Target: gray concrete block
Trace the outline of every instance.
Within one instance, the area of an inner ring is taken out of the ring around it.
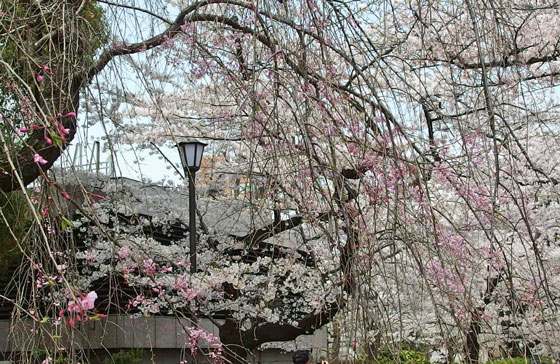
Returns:
[[[84,325],[84,331],[85,339],[86,343],[84,343],[88,348],[93,349],[98,349],[102,348],[103,327],[106,320],[107,319],[103,319],[98,321],[90,321]]]
[[[177,348],[177,323],[178,319],[174,317],[163,317],[155,317],[155,347],[163,349],[170,348]]]
[[[189,327],[191,326],[191,321],[188,319],[184,318],[180,318],[178,322],[177,323],[177,329],[176,333],[177,337],[177,347],[180,348],[184,348],[189,339],[188,334],[185,330]]]
[[[7,320],[1,320],[0,323],[0,352],[7,352],[9,349],[8,337],[10,328],[10,322]]]
[[[118,320],[118,315],[111,315],[106,318],[102,325],[101,332],[101,342],[104,347],[109,349],[114,348],[118,348],[117,341],[117,332],[120,328]]]
[[[154,317],[140,317],[132,319],[134,331],[133,332],[134,348],[153,348],[155,344],[155,322]]]
[[[134,333],[135,333],[133,320],[130,316],[121,315],[119,319],[119,329],[117,333],[117,345],[121,348],[134,348]]]

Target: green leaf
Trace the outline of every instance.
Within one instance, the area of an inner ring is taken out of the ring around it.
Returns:
[[[59,135],[52,132],[48,134],[50,135],[50,136],[54,146],[58,147],[62,147],[64,144],[64,139],[62,139]]]
[[[61,224],[62,229],[64,230],[69,227],[73,227],[73,226],[72,222],[65,217],[63,215],[62,219]]]

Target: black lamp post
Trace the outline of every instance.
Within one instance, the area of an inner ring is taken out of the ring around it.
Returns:
[[[199,170],[204,149],[207,144],[196,140],[186,142],[182,142],[178,143],[178,148],[185,174],[189,180],[189,230],[190,252],[190,272],[195,273],[197,269],[196,264],[196,218],[195,179],[195,173]]]

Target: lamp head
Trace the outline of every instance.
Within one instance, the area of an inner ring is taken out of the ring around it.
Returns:
[[[178,147],[182,165],[184,169],[193,172],[195,172],[199,170],[204,150],[204,149],[207,144],[196,140],[191,141],[178,143]]]

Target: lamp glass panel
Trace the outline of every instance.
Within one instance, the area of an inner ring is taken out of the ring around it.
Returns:
[[[196,155],[195,153],[196,162],[195,167],[198,168],[199,168],[201,164],[201,160],[203,153],[205,145],[201,143],[197,143],[196,146]]]
[[[186,160],[186,167],[195,167],[195,164],[196,144],[184,144],[184,152]]]
[[[179,144],[178,147],[181,163],[184,169],[185,168],[187,167],[185,159],[184,146],[183,144]]]

